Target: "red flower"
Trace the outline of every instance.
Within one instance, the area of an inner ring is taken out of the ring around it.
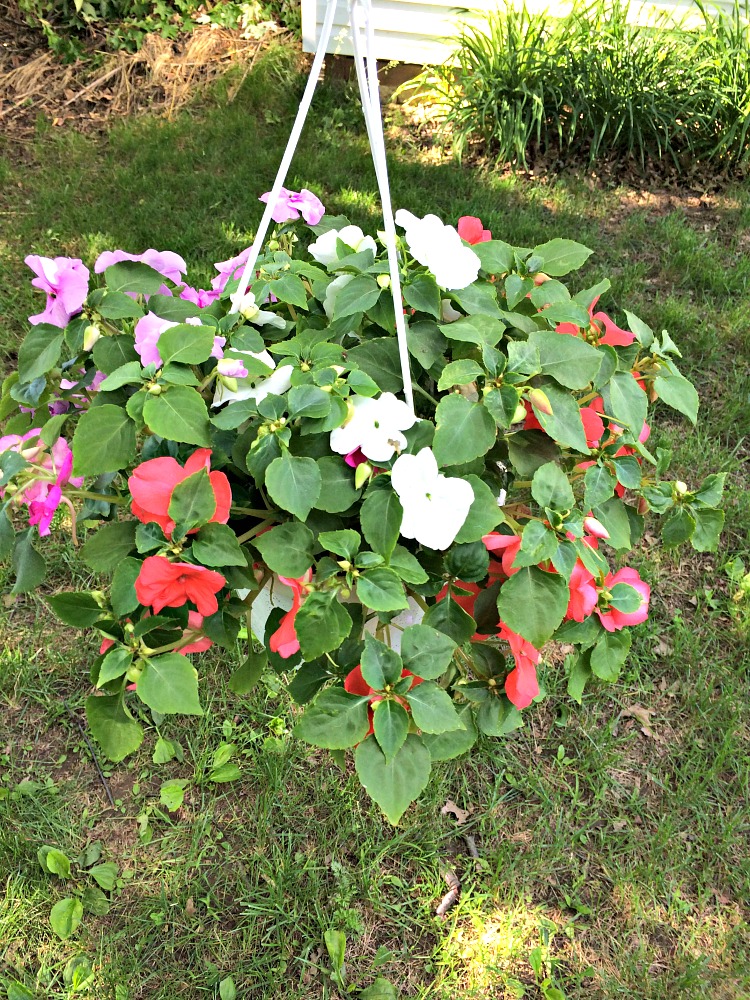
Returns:
[[[588,571],[582,562],[578,560],[573,569],[569,583],[570,598],[565,618],[581,622],[590,616],[597,604],[598,594],[593,575]]]
[[[608,574],[605,579],[604,590],[609,591],[618,584],[627,584],[637,591],[641,599],[638,609],[633,612],[623,612],[609,605],[603,608],[597,605],[594,609],[599,617],[602,625],[608,632],[615,632],[627,626],[639,624],[647,619],[650,596],[650,586],[640,579],[638,572],[632,568],[626,567],[613,574]]]
[[[295,621],[296,615],[302,603],[303,594],[306,593],[306,586],[312,578],[312,569],[310,569],[300,578],[288,578],[280,576],[278,578],[281,583],[290,587],[293,592],[293,599],[292,608],[282,617],[278,630],[268,639],[268,645],[271,651],[278,654],[281,658],[286,659],[299,652],[300,647],[295,628]]]
[[[226,584],[225,578],[219,573],[201,566],[197,566],[187,563],[171,562],[163,556],[149,556],[144,561],[135,584],[136,594],[140,603],[153,609],[156,615],[165,607],[182,607],[188,600],[194,603],[199,614],[204,617],[217,613],[218,605],[216,595]]]
[[[183,633],[183,639],[195,634],[195,640],[187,645],[181,647],[177,652],[183,655],[191,653],[200,653],[209,649],[213,644],[212,640],[207,636],[198,636],[202,629],[203,623],[203,616],[197,612],[189,611],[188,616],[188,627]]]
[[[539,693],[539,688],[536,673],[536,667],[540,658],[540,652],[528,641],[502,624],[497,635],[509,643],[516,666],[507,677],[505,683],[505,692],[512,704],[519,709],[527,707]]]
[[[613,346],[629,346],[636,339],[633,333],[621,329],[603,312],[594,313],[593,311],[599,299],[598,295],[590,305],[589,312],[593,324],[600,324],[598,328],[601,335],[601,326],[605,330],[604,335],[599,336],[598,343]],[[575,336],[579,335],[579,328],[573,323],[562,323],[557,325],[556,332]]]
[[[521,545],[521,538],[514,535],[506,535],[495,532],[491,533],[483,536],[482,540],[486,548],[491,552],[495,552],[502,551],[502,567],[503,571],[508,578],[518,572],[518,568],[512,567]]]
[[[169,517],[169,507],[175,487],[180,483],[203,468],[210,470],[211,449],[198,449],[188,459],[183,468],[173,457],[160,457],[149,460],[136,467],[128,481],[132,499],[132,512],[143,523],[157,522],[167,537],[171,537],[176,523]],[[223,523],[228,521],[232,497],[229,481],[223,472],[209,472],[209,478],[217,504],[209,521]]]
[[[347,692],[369,698],[370,704],[382,700],[382,692],[372,689],[365,680],[362,674],[361,665],[357,665],[345,678],[344,687]],[[404,668],[401,677],[413,677],[410,689],[421,683],[424,679],[413,674],[408,670]],[[369,728],[366,737],[374,732],[372,707],[368,707]],[[400,697],[395,699],[409,712],[408,701]]]
[[[470,216],[463,216],[458,220],[457,229],[459,236],[468,243],[473,245],[482,242],[490,241],[492,239],[491,232],[483,228],[483,224],[479,218]]]

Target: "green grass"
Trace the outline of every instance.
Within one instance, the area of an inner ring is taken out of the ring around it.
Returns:
[[[239,998],[297,1000],[346,996],[332,975],[322,936],[331,928],[347,933],[346,980],[358,989],[385,974],[410,998],[543,998],[528,958],[538,945],[546,973],[569,1000],[737,1000],[750,995],[750,926],[748,638],[735,618],[724,562],[750,553],[750,508],[747,457],[750,320],[750,194],[738,188],[707,198],[597,186],[573,175],[546,182],[463,169],[422,156],[403,131],[390,138],[393,203],[452,221],[462,214],[478,214],[497,237],[528,247],[557,235],[575,238],[597,250],[581,285],[610,274],[614,287],[602,305],[619,320],[626,305],[677,340],[705,403],[697,430],[661,410],[653,442],[673,448],[678,472],[690,485],[717,468],[731,473],[723,551],[710,557],[658,551],[647,537],[635,561],[656,588],[651,619],[637,631],[633,655],[618,685],[588,690],[581,708],[568,700],[557,654],[543,674],[549,698],[527,715],[526,727],[503,741],[484,740],[470,759],[437,768],[434,782],[396,830],[384,823],[351,772],[289,737],[295,711],[274,675],[247,699],[229,693],[230,657],[208,654],[200,661],[206,716],[189,722],[169,720],[160,731],[181,744],[185,760],[156,765],[151,760],[155,731],[135,759],[104,769],[116,806],[111,807],[73,715],[80,718],[95,641],[54,624],[39,595],[5,601],[0,671],[0,880],[0,980],[18,980],[47,997],[73,996],[63,977],[69,959],[85,954],[95,973],[88,995],[119,1000],[217,997],[220,978],[233,975]],[[270,187],[300,86],[289,54],[279,49],[248,79],[235,103],[226,107],[219,91],[172,122],[146,119],[118,124],[100,139],[44,128],[30,146],[0,148],[2,349],[9,367],[28,315],[37,309],[22,258],[26,253],[79,254],[89,261],[101,248],[173,248],[188,258],[192,283],[205,286],[217,261],[245,246],[261,213],[256,197]],[[375,181],[357,108],[347,95],[323,89],[287,185],[315,189],[329,209],[373,231],[379,224]],[[37,848],[50,843],[74,857],[95,840],[121,873],[108,916],[86,916],[76,936],[60,943],[46,923],[50,907],[69,890],[36,862]],[[47,547],[53,586],[92,586],[61,533]],[[237,743],[242,778],[224,786],[208,781],[209,758],[222,742]],[[463,878],[462,899],[443,922],[433,916],[450,867]],[[173,814],[159,805],[160,784],[176,778],[189,780],[184,806]],[[463,827],[439,811],[448,798],[471,812]],[[149,815],[150,844],[138,838],[138,816]],[[463,835],[474,837],[480,857],[471,859]]]

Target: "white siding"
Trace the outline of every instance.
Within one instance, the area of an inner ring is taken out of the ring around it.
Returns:
[[[471,0],[471,12],[453,0],[373,0],[376,56],[381,59],[420,64],[439,64],[449,58],[454,48],[460,24],[477,19],[480,24],[486,12],[497,9],[497,0]],[[305,51],[314,53],[326,9],[326,0],[301,0],[303,45]],[[630,4],[634,19],[646,23],[653,12],[671,11],[678,20],[696,9],[691,0],[653,0],[649,4],[635,1]],[[348,24],[348,0],[338,0],[332,36],[328,51],[333,54],[353,55]],[[527,6],[534,11],[548,10],[552,15],[565,15],[570,9],[571,3],[564,0],[527,0]],[[714,5],[729,11],[732,5],[731,0],[715,0]],[[700,15],[688,16],[688,22],[700,23]]]

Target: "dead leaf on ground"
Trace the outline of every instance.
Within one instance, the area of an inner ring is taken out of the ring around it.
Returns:
[[[616,721],[616,726],[622,718],[634,718],[640,725],[641,733],[648,738],[653,739],[657,742],[665,744],[666,740],[651,728],[651,717],[657,712],[653,709],[649,709],[636,704],[624,708],[619,714]]]
[[[447,800],[443,807],[441,809],[441,815],[447,815],[452,814],[455,818],[458,825],[462,825],[467,819],[471,813],[471,808],[464,810],[459,807],[451,800]]]

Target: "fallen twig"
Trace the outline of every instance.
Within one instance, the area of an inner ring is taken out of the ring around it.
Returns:
[[[87,734],[80,721],[64,699],[63,703],[70,717],[74,720],[89,751],[99,778],[103,786],[110,804],[112,808],[115,808],[115,802],[112,793],[105,775],[100,765],[94,748],[89,739]]]
[[[445,917],[449,909],[457,903],[460,897],[461,889],[461,883],[458,877],[454,871],[450,869],[445,872],[445,879],[449,887],[449,891],[443,896],[440,903],[436,909],[436,916],[441,919]]]

